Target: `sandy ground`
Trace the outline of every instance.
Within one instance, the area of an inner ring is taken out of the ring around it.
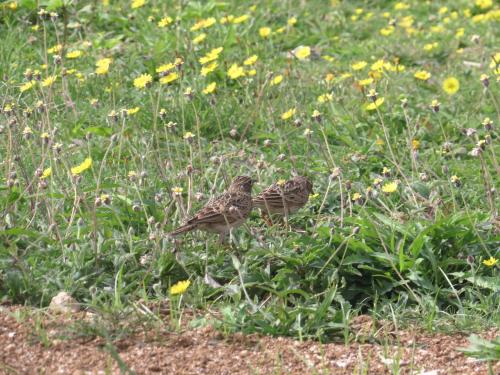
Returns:
[[[35,319],[31,316],[20,321],[13,316],[21,307],[0,307],[0,374],[91,374],[120,373],[120,361],[123,368],[139,374],[364,374],[388,374],[399,368],[402,374],[448,375],[453,374],[487,374],[487,363],[468,358],[455,349],[468,345],[467,337],[462,335],[429,334],[412,330],[399,331],[398,336],[385,333],[381,339],[346,345],[339,343],[322,344],[312,341],[301,342],[289,338],[236,334],[225,336],[209,327],[198,329],[184,329],[181,333],[149,328],[112,341],[112,350],[102,337],[76,335],[73,339],[61,338],[61,334],[70,324],[89,318],[87,313],[81,312],[73,315]],[[356,332],[370,331],[370,317],[360,317],[354,323]],[[480,335],[489,338],[494,337],[498,332],[492,331]],[[495,363],[494,373],[500,373],[500,364]]]

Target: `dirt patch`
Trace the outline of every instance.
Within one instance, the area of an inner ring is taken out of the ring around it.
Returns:
[[[350,374],[357,373],[380,374],[390,373],[399,367],[402,374],[487,374],[487,364],[464,356],[456,348],[468,345],[467,336],[460,335],[429,334],[410,330],[400,331],[397,335],[385,334],[376,342],[344,344],[322,344],[310,341],[301,342],[288,338],[237,334],[225,336],[209,327],[175,333],[159,330],[143,330],[121,339],[116,337],[110,346],[103,338],[93,335],[62,339],[59,334],[66,323],[89,319],[84,312],[60,319],[59,323],[48,317],[46,321],[27,316],[21,323],[12,314],[20,308],[0,308],[0,374],[33,374],[37,373],[56,374],[89,374],[120,373],[120,365],[139,374],[306,374],[313,373]],[[361,318],[356,321],[360,332],[370,324],[369,320]],[[497,333],[493,331],[481,335],[487,338],[493,338]],[[494,366],[494,373],[500,373],[500,366],[497,362]]]

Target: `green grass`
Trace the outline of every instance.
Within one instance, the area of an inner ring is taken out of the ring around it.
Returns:
[[[430,330],[479,331],[499,323],[498,265],[486,266],[483,260],[499,257],[498,182],[498,123],[500,117],[498,87],[498,8],[482,8],[464,1],[432,3],[409,1],[407,10],[393,2],[331,2],[313,1],[148,2],[135,10],[126,2],[41,1],[59,17],[40,17],[34,1],[20,1],[15,11],[3,2],[0,12],[1,135],[0,140],[0,301],[44,307],[58,291],[65,290],[90,309],[104,316],[125,317],[138,302],[170,301],[169,286],[188,278],[192,284],[178,302],[181,310],[210,311],[211,317],[198,318],[193,324],[213,324],[226,333],[241,331],[323,340],[353,339],[348,327],[350,318],[361,313],[403,325],[419,324]],[[217,246],[215,236],[199,233],[189,234],[174,243],[165,234],[184,221],[184,209],[191,214],[213,196],[223,191],[231,178],[242,173],[258,179],[254,192],[295,172],[312,177],[316,191],[305,208],[290,218],[289,226],[266,227],[256,211],[243,227],[233,232],[231,249]],[[180,57],[184,63],[173,69],[180,78],[162,86],[155,69]],[[214,71],[202,77],[200,58],[218,46],[223,48]],[[375,89],[385,102],[374,110],[367,110],[369,89]],[[447,77],[457,77],[461,88],[451,96],[441,86]],[[189,31],[197,21],[213,16],[218,22],[200,31]],[[144,89],[134,87],[134,78],[150,73],[153,83]],[[96,62],[104,57],[113,59],[106,74],[96,74]],[[244,68],[245,76],[232,80],[226,72],[235,63]],[[300,46],[311,46],[311,55],[301,60],[290,53]],[[90,157],[93,164],[75,177],[70,170]],[[431,72],[431,79],[422,82],[413,76],[419,70]],[[273,32],[267,39],[258,35],[261,27],[270,27]],[[174,21],[163,29],[156,24],[167,15]],[[248,67],[242,63],[255,53],[259,60]],[[204,88],[216,81],[215,93],[203,94]],[[196,46],[192,40],[204,31],[206,39]],[[481,124],[488,116],[494,124],[490,131]],[[20,86],[33,79],[33,87],[21,93]],[[297,111],[287,120],[280,116],[293,107]],[[396,21],[390,36],[379,32]],[[67,52],[82,51],[78,59],[67,58]],[[366,61],[364,69],[353,70],[353,63]],[[321,103],[317,97],[330,93],[332,100]],[[479,80],[482,74],[489,75],[489,88]],[[433,99],[441,103],[438,112],[430,108]],[[371,77],[373,82],[363,87],[357,82]],[[57,76],[52,85],[42,84],[49,76]],[[173,187],[183,188],[181,196],[173,196]],[[371,66],[382,58],[385,63],[381,69]],[[427,52],[423,46],[437,42],[436,47]],[[476,134],[465,135],[466,128],[476,129]],[[241,15],[249,16],[240,23],[233,23]],[[396,191],[384,193],[395,182]],[[125,109],[139,109],[127,116]]]

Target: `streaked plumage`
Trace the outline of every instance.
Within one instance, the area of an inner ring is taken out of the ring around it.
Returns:
[[[273,214],[288,215],[295,212],[306,204],[310,195],[313,191],[313,186],[308,178],[301,176],[296,176],[283,184],[275,183],[264,190],[253,199],[253,206],[261,209],[265,214]]]
[[[253,181],[250,177],[244,176],[238,176],[232,182],[228,190],[221,195],[212,199],[199,211],[183,225],[169,234],[174,236],[197,229],[220,234],[220,242],[224,241],[225,236],[229,233],[231,229],[240,226],[248,217],[252,209],[252,200],[251,193]]]

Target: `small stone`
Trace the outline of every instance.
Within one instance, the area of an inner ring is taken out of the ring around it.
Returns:
[[[55,297],[53,297],[49,306],[49,310],[56,313],[66,313],[77,312],[80,310],[80,306],[77,301],[66,292],[63,291],[58,293]]]

